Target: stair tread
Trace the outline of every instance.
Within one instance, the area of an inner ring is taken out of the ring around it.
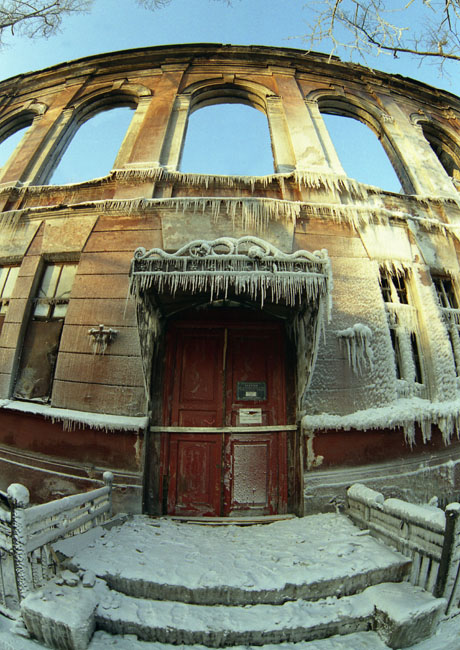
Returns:
[[[194,590],[220,588],[232,588],[250,592],[281,590],[287,585],[312,585],[380,570],[402,570],[408,566],[409,560],[399,553],[386,547],[356,527],[343,515],[330,514],[316,515],[297,520],[281,521],[266,525],[246,527],[204,527],[197,525],[188,525],[165,519],[158,520],[136,517],[119,527],[104,532],[97,538],[92,530],[86,548],[74,548],[72,538],[55,544],[56,551],[71,559],[72,566],[89,570],[102,577],[115,576],[117,580],[148,582],[161,585],[173,585]],[[398,580],[402,577],[390,576],[388,580]]]
[[[294,643],[267,644],[263,646],[263,650],[389,650],[388,646],[381,640],[376,632],[358,632],[347,635],[340,635],[324,639]],[[111,635],[99,630],[94,636],[88,650],[104,650],[115,646],[119,650],[177,650],[178,645],[165,644],[138,640],[135,635]],[[261,650],[261,646],[245,645],[241,646],[231,646],[231,650]],[[181,645],[182,650],[210,650],[204,645]],[[228,647],[221,650],[230,650]]]
[[[110,590],[100,582],[97,587],[99,591],[99,604],[96,614],[100,628],[106,623],[138,625],[143,629],[176,629],[196,632],[223,631],[235,632],[254,631],[269,634],[270,630],[320,628],[349,620],[363,621],[372,617],[376,605],[384,611],[389,611],[393,618],[395,612],[399,622],[438,609],[442,600],[433,598],[428,592],[407,583],[387,583],[368,588],[359,594],[338,598],[328,598],[314,602],[301,600],[287,602],[282,605],[257,604],[244,606],[200,605],[168,601],[151,601],[132,597]]]

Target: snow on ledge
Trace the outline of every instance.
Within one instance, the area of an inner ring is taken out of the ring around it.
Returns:
[[[330,430],[363,430],[403,428],[406,439],[410,445],[414,444],[415,424],[421,426],[424,442],[431,440],[431,425],[437,425],[442,432],[444,443],[449,444],[454,433],[460,438],[460,397],[454,400],[433,402],[417,397],[398,399],[385,407],[374,407],[345,415],[336,415],[325,413],[314,415],[304,415],[301,422],[303,429],[307,431]]]
[[[63,422],[63,430],[74,430],[76,427],[81,428],[86,425],[92,428],[107,431],[116,431],[116,430],[137,432],[144,429],[148,426],[148,416],[134,417],[95,413],[75,410],[57,408],[47,405],[30,402],[25,402],[5,399],[0,401],[0,408],[36,415],[40,415],[47,419],[51,419],[52,422]]]

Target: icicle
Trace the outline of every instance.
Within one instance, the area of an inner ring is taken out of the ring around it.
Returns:
[[[431,424],[431,420],[428,418],[422,418],[420,422],[422,434],[423,443],[425,444],[431,440],[432,433]]]
[[[405,441],[410,446],[411,450],[415,444],[415,424],[414,420],[405,420],[402,424],[403,428]]]
[[[134,179],[160,181],[167,183],[178,183],[195,186],[224,186],[232,188],[238,186],[245,185],[250,187],[253,192],[257,184],[265,188],[276,182],[283,192],[286,182],[294,181],[299,188],[303,187],[313,190],[320,190],[338,193],[346,193],[357,198],[367,199],[369,190],[380,191],[379,189],[364,185],[355,180],[342,175],[330,173],[312,172],[304,170],[285,173],[277,173],[260,176],[238,175],[222,175],[191,173],[184,173],[177,171],[170,171],[160,167],[147,168],[117,169],[112,171],[111,177],[118,180],[126,181]]]
[[[446,319],[450,324],[455,325],[460,325],[460,309],[444,307],[440,306],[440,308]]]
[[[339,340],[340,347],[345,347],[349,364],[356,375],[361,375],[364,367],[368,366],[372,371],[373,367],[373,354],[370,342],[372,337],[372,332],[370,328],[361,323],[357,323],[351,327],[344,330],[337,331],[336,335]]]
[[[19,210],[13,210],[2,212],[0,214],[0,230],[9,230],[13,234],[18,227],[22,216],[28,212],[28,209],[21,209]]]
[[[410,332],[416,332],[418,326],[417,309],[411,305],[400,303],[393,303],[385,302],[385,308],[389,314],[390,322],[395,323],[399,326]]]
[[[445,446],[449,445],[451,441],[454,429],[454,420],[451,413],[446,415],[440,416],[437,423],[439,428],[441,431],[443,439]]]
[[[379,260],[379,267],[387,272],[391,275],[403,276],[407,273],[411,273],[412,267],[404,262],[396,260],[390,259],[386,259],[384,260]]]

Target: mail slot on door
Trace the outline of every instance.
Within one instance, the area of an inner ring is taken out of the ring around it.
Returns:
[[[266,401],[267,397],[267,389],[266,382],[246,382],[238,381],[237,384],[237,401]]]
[[[242,408],[238,410],[239,420],[239,425],[247,425],[262,424],[262,408],[252,408],[254,409],[246,408]]]

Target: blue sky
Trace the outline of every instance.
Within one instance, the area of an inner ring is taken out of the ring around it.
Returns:
[[[66,18],[61,33],[47,40],[31,41],[23,38],[9,37],[0,57],[0,79],[98,53],[147,46],[189,42],[226,43],[249,45],[254,44],[299,48],[306,47],[303,36],[308,30],[308,23],[313,17],[304,7],[304,0],[234,0],[231,6],[217,0],[173,0],[169,6],[152,12],[139,8],[132,0],[96,0],[91,13]],[[382,55],[376,58],[367,57],[367,64],[381,70],[415,78],[457,94],[460,90],[456,64],[447,67],[448,76],[440,77],[436,66],[427,64],[419,65],[414,59],[396,59]],[[250,147],[246,155],[244,148],[237,144],[232,147],[240,157],[237,166],[241,173],[270,173],[271,163],[260,154],[261,170],[245,170],[241,162],[252,157]],[[262,141],[266,136],[266,123],[263,114],[253,111],[255,118],[249,130],[254,136],[259,128]],[[225,115],[225,106],[221,117],[217,116],[215,130],[216,134],[222,134],[225,126],[234,115]],[[197,171],[205,171],[202,164],[189,159],[186,148],[183,162],[184,170],[194,171],[194,165],[201,166]],[[195,121],[203,120],[204,109],[192,115],[187,139],[192,141]],[[356,176],[348,162],[342,160],[350,176]],[[216,164],[216,156],[207,150],[210,163]],[[381,185],[385,185],[380,171],[377,176]],[[334,134],[334,141],[339,151],[341,145]],[[233,169],[224,167],[223,173],[233,173]],[[358,128],[362,125],[351,120],[353,128]],[[361,135],[355,135],[355,141],[360,141]],[[209,134],[213,125],[210,121],[208,125]],[[374,160],[374,154],[369,152],[370,160]],[[65,178],[53,182],[67,182]],[[341,58],[346,60],[346,55],[341,54]]]

